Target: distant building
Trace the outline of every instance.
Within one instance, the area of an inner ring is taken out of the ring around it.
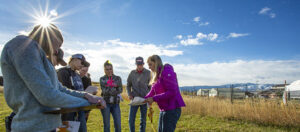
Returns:
[[[208,96],[209,94],[209,89],[199,89],[197,92],[197,96]]]
[[[273,85],[271,89],[276,90],[284,90],[285,88],[288,84],[276,84],[278,85]]]
[[[287,97],[293,99],[300,99],[300,80],[296,80],[298,81],[295,81],[286,87]]]
[[[231,88],[212,88],[209,92],[209,96],[212,97],[219,97],[230,98],[231,96],[231,92],[233,96],[233,98],[245,98],[245,92],[237,88],[233,88],[233,91],[231,91]]]
[[[265,90],[258,93],[258,97],[261,98],[268,98],[272,99],[277,98],[281,98],[282,96],[282,94],[284,90],[283,91],[279,89],[267,89],[269,90]]]

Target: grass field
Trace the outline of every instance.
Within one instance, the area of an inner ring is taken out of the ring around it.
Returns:
[[[251,131],[270,132],[293,131],[300,131],[300,129],[295,127],[281,127],[273,125],[267,125],[257,124],[252,122],[240,120],[232,120],[210,116],[198,114],[196,111],[195,114],[192,113],[187,109],[193,107],[197,107],[196,105],[194,106],[188,106],[183,109],[183,113],[177,125],[176,131],[180,132],[184,132],[186,131],[190,132],[209,131],[246,131],[253,132]],[[98,132],[102,131],[103,127],[102,118],[100,111],[95,109],[91,111],[87,124],[89,132]],[[128,101],[124,93],[123,95],[125,101],[120,104],[121,108],[121,120],[122,131],[126,132],[129,131],[128,118],[129,108]],[[11,111],[6,104],[2,93],[0,92],[0,132],[4,132],[5,130],[4,121],[4,117],[10,114]],[[157,127],[158,117],[159,112],[158,108],[154,104],[154,111],[155,109],[153,126],[156,130]],[[146,131],[149,132],[153,131],[149,120],[147,120],[147,126]],[[139,123],[139,114],[137,114],[136,123],[136,130],[140,129],[138,125]],[[111,119],[111,129],[113,132],[113,123]],[[184,98],[184,100],[191,101],[188,99]],[[192,103],[188,102],[186,103],[189,105]],[[1,87],[0,90],[1,91]]]

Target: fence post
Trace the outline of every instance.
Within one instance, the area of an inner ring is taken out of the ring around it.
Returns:
[[[231,95],[230,93],[231,97],[230,95],[231,99],[231,104],[233,104],[233,85],[231,85]]]

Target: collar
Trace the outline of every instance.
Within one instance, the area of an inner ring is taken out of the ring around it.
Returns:
[[[136,72],[141,74],[142,73],[144,72],[144,67],[143,70],[139,71],[140,70],[136,69]]]

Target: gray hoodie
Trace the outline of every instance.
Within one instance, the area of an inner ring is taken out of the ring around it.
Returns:
[[[13,119],[12,124],[12,132],[28,132],[32,131],[37,132],[48,132],[56,128],[61,125],[61,121],[60,114],[45,114],[42,112],[58,108],[66,108],[90,105],[87,100],[83,99],[84,93],[67,89],[59,83],[56,72],[51,62],[47,59],[45,54],[37,42],[26,36],[18,36],[6,43],[2,51],[1,58],[1,68],[4,80],[4,93],[6,102],[8,105],[16,114]]]

